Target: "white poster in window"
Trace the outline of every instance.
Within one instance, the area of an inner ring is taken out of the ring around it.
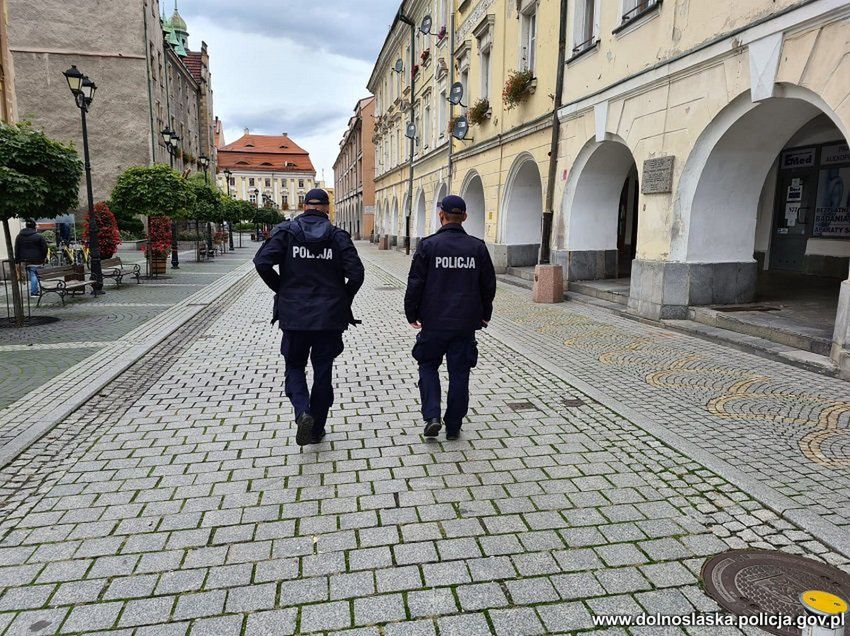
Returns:
[[[840,143],[823,147],[822,151],[821,164],[822,166],[844,163],[850,163],[850,149],[847,144]]]
[[[797,217],[799,210],[799,204],[795,203],[787,203],[785,209],[785,215],[786,227],[794,227],[797,222]]]
[[[850,167],[830,167],[820,171],[817,205],[812,236],[840,238],[850,238]]]
[[[803,188],[802,185],[802,179],[798,178],[795,178],[791,180],[791,185],[788,187],[786,200],[788,203],[793,202],[800,202],[802,199]]]

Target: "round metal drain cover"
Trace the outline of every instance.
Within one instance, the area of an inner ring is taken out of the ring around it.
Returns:
[[[850,598],[850,576],[837,568],[799,556],[776,551],[748,549],[724,552],[707,560],[702,569],[701,576],[706,593],[722,607],[733,614],[743,616],[762,614],[790,616],[803,616],[804,612],[799,596],[806,590],[822,590],[846,599]],[[781,636],[801,636],[801,631],[795,627],[777,627],[759,626],[763,631]]]

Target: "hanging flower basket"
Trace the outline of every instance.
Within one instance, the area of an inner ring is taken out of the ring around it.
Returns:
[[[412,69],[412,76],[413,76],[417,75],[420,69],[420,66],[418,65],[414,65]]]
[[[422,60],[423,65],[427,62],[430,57],[430,51],[429,49],[425,49],[421,52],[420,56],[421,62]]]
[[[447,32],[447,28],[444,24],[444,26],[442,26],[437,36],[437,42],[440,43],[445,39]]]
[[[490,118],[492,114],[492,110],[487,99],[480,99],[470,107],[467,115],[469,122],[474,125],[480,125]]]
[[[502,93],[503,101],[507,109],[510,110],[516,107],[528,98],[536,86],[536,81],[531,70],[524,71],[512,71],[508,77]]]

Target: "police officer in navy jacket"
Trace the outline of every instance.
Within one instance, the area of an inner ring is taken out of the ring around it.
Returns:
[[[320,442],[324,436],[327,416],[334,399],[332,380],[333,362],[344,350],[342,334],[354,321],[351,305],[364,280],[364,268],[349,234],[329,222],[329,196],[323,189],[313,189],[305,196],[305,212],[292,220],[279,224],[253,260],[261,279],[276,293],[273,323],[276,318],[283,332],[281,350],[286,363],[285,391],[295,410],[297,430],[296,443],[301,446]],[[314,374],[312,390],[308,389],[306,374],[308,358],[312,364]]]
[[[439,369],[445,355],[449,376],[449,388],[445,413],[446,439],[457,439],[468,411],[470,370],[476,366],[478,355],[475,331],[488,325],[491,318],[496,288],[496,279],[493,264],[484,242],[467,234],[461,225],[467,218],[465,201],[460,197],[451,195],[439,202],[441,229],[419,243],[411,265],[405,299],[405,311],[407,320],[413,328],[421,329],[412,352],[419,365],[419,382],[425,437],[436,437],[442,426]]]

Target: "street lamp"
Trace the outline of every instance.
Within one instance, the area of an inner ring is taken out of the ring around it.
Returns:
[[[252,192],[254,196],[255,207],[259,210],[260,205],[259,204],[259,194],[260,192],[258,188],[255,188]],[[255,219],[255,223],[256,237],[259,242],[261,240],[260,235],[260,226],[259,221]]]
[[[99,236],[97,220],[94,213],[93,190],[92,186],[91,167],[86,115],[93,101],[96,88],[96,84],[74,66],[63,73],[77,105],[81,112],[82,131],[84,152],[84,165],[87,183],[87,194],[89,226],[90,262],[91,275],[94,282],[92,294],[96,296],[103,294],[103,281],[99,243]]]
[[[182,138],[167,126],[161,133],[162,137],[170,158],[170,167],[174,170],[174,161],[177,153],[178,143]],[[172,246],[171,269],[179,269],[179,264],[177,227],[177,223],[176,219],[172,219]]]
[[[226,179],[227,195],[229,202],[231,198],[230,189],[230,180],[233,172],[228,169],[224,169],[223,173]],[[234,251],[233,236],[233,228],[229,228],[230,230],[230,249]],[[239,236],[239,240],[240,248],[242,248],[242,235],[240,230]]]

